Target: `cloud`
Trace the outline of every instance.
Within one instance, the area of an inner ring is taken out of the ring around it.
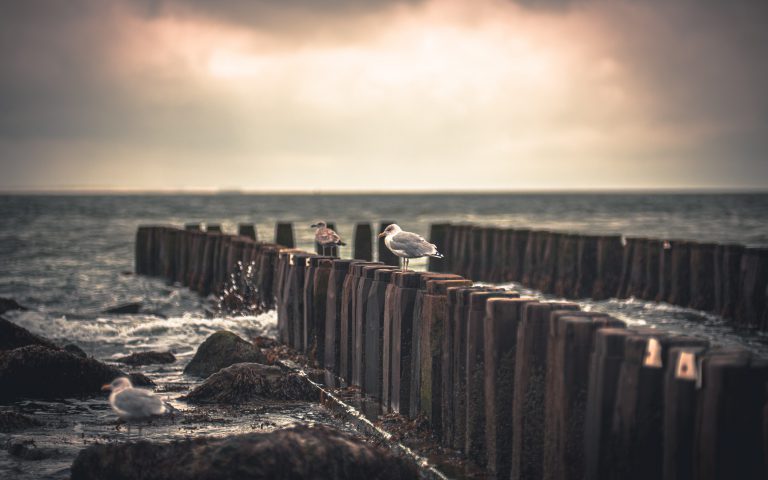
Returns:
[[[0,188],[105,185],[141,188],[177,188],[192,185],[220,185],[253,188],[316,188],[319,176],[328,171],[343,172],[324,181],[326,188],[380,188],[383,182],[411,188],[477,188],[669,186],[768,187],[768,116],[766,7],[757,1],[713,2],[605,2],[598,0],[562,2],[460,1],[387,2],[379,1],[205,2],[201,0],[32,2],[5,2],[0,8],[0,163],[4,173]],[[380,167],[385,163],[415,172],[407,177]]]

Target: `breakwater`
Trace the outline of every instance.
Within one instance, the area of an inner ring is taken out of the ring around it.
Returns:
[[[509,290],[475,286],[471,280],[487,274],[522,276],[526,285],[547,278],[565,292],[591,282],[590,292],[622,288],[625,274],[620,270],[618,283],[605,272],[616,270],[598,241],[595,271],[587,281],[585,261],[569,262],[565,258],[590,258],[576,241],[576,257],[552,254],[561,239],[510,244],[490,235],[465,235],[462,244],[451,238],[453,227],[445,227],[442,240],[434,229],[433,239],[441,243],[450,263],[430,265],[441,272],[405,272],[379,261],[337,259],[277,244],[259,243],[250,237],[167,227],[140,227],[136,239],[136,272],[160,277],[189,286],[202,294],[247,291],[249,302],[277,311],[280,340],[317,362],[343,384],[351,385],[377,401],[381,411],[424,420],[442,446],[459,451],[495,478],[555,479],[608,478],[765,478],[768,437],[767,397],[768,361],[739,348],[723,348],[698,338],[664,333],[652,328],[632,328],[605,314],[581,311],[573,302],[540,302]],[[621,266],[634,265],[634,257],[622,249]],[[252,269],[247,277],[233,277],[244,264]],[[512,274],[504,272],[512,265],[518,270]]]
[[[634,298],[671,304],[713,313],[721,316],[734,326],[768,331],[768,249],[731,244],[700,243],[686,240],[627,237],[616,235],[597,236],[539,230],[500,228],[472,225],[439,224],[432,226],[431,238],[445,254],[445,260],[430,259],[430,270],[455,272],[478,281],[498,283],[519,282],[528,287],[565,298],[590,298],[598,300],[610,298]]]

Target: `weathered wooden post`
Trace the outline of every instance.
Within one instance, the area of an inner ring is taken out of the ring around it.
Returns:
[[[378,261],[379,261],[386,265],[399,266],[400,262],[398,257],[391,252],[386,246],[384,242],[384,238],[378,238]],[[383,232],[386,227],[391,224],[396,223],[393,221],[381,221],[379,231],[377,234]]]
[[[485,407],[485,343],[484,330],[487,302],[493,298],[519,298],[519,293],[502,290],[500,291],[474,292],[469,295],[469,307],[467,313],[465,334],[467,338],[466,343],[466,353],[464,357],[465,369],[465,389],[466,394],[465,405],[465,443],[464,450],[470,460],[481,466],[485,466],[487,462]]]
[[[281,245],[285,247],[291,248],[295,247],[293,227],[292,223],[278,222],[275,229],[275,243]]]
[[[584,432],[586,409],[585,400],[587,396],[590,354],[593,348],[594,332],[603,327],[622,328],[624,323],[605,314],[593,312],[577,312],[565,310],[550,313],[548,346],[547,350],[548,364],[546,377],[545,404],[544,478],[563,480],[584,478],[585,469],[584,450]]]
[[[690,256],[691,242],[675,240],[669,242],[670,248],[670,267],[669,271],[670,275],[668,296],[665,300],[670,304],[688,307],[690,299]]]
[[[768,467],[765,462],[762,418],[766,397],[766,382],[768,378],[768,360],[756,358],[746,351],[729,355],[704,355],[702,365],[702,388],[699,395],[696,420],[693,474],[694,478],[703,480],[726,479],[762,480],[768,476]]]
[[[617,290],[621,280],[624,249],[622,242],[621,237],[617,235],[607,235],[598,237],[597,244],[597,270],[595,284],[591,295],[593,299],[601,300],[617,296]]]
[[[382,264],[362,264],[362,272],[358,284],[353,303],[354,311],[354,343],[352,353],[352,383],[361,387],[364,393],[366,390],[366,376],[367,372],[366,367],[371,354],[367,349],[367,336],[369,329],[367,324],[369,300],[374,283],[376,272],[381,269],[394,270],[396,267],[382,265]]]
[[[740,267],[741,259],[744,248],[742,245],[718,245],[716,250],[715,261],[715,312],[726,318],[733,318],[738,296]]]
[[[451,225],[443,222],[438,224],[432,224],[430,227],[429,241],[437,246],[438,252],[445,254],[447,253],[446,246],[448,229]],[[432,258],[431,256],[428,261],[428,270],[434,272],[447,272],[445,259]]]
[[[256,228],[253,224],[240,223],[238,226],[238,235],[246,237],[251,239],[255,241],[259,239],[258,238]]]
[[[336,259],[333,262],[328,281],[327,290],[326,308],[324,334],[324,367],[337,376],[341,374],[340,373],[341,337],[340,339],[341,329],[342,297],[343,295],[342,288],[352,260],[346,260]]]
[[[695,309],[709,311],[713,310],[715,306],[715,253],[716,245],[709,243],[697,243],[692,245],[690,255],[690,281],[689,306]]]
[[[366,355],[365,362],[364,391],[375,398],[382,400],[383,372],[384,360],[383,356],[384,346],[384,324],[386,292],[394,270],[388,269],[377,269],[368,295],[365,326],[365,347]]]
[[[421,400],[420,392],[421,384],[421,349],[422,345],[421,338],[422,333],[421,328],[421,324],[424,306],[424,300],[427,293],[427,285],[430,280],[440,280],[463,279],[459,276],[453,274],[424,272],[419,277],[419,286],[416,292],[413,307],[413,317],[410,360],[411,364],[409,406],[408,410],[410,418],[416,418],[421,412],[420,404]]]
[[[464,287],[471,286],[472,282],[464,279],[455,280],[429,280],[420,322],[420,359],[420,407],[436,436],[440,438],[442,434],[442,405],[443,385],[444,381],[442,375],[443,349],[445,332],[449,327],[450,317],[448,311],[448,288],[453,287]]]
[[[355,259],[371,261],[373,260],[373,231],[370,223],[357,223],[355,227],[354,236],[354,247],[353,256]]]
[[[570,303],[528,303],[525,308],[522,322],[518,328],[518,340],[515,365],[515,381],[512,416],[512,478],[541,479],[543,474],[546,387],[549,320],[551,312],[557,310],[579,310],[578,305]]]
[[[510,479],[511,470],[512,432],[512,411],[515,383],[515,366],[519,325],[522,321],[525,305],[536,301],[529,298],[489,298],[486,304],[486,314],[484,320],[484,360],[485,432],[487,455],[487,469],[494,478]]]

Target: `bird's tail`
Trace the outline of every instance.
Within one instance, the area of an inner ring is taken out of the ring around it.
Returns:
[[[342,246],[346,246],[346,243],[341,241],[340,240],[337,244],[337,245]]]
[[[438,252],[434,252],[436,253],[429,255],[430,257],[437,258],[444,258],[444,255]]]

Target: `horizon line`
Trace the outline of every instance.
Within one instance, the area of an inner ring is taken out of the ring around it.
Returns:
[[[274,189],[196,188],[164,189],[119,188],[56,188],[0,189],[0,195],[160,195],[253,195],[401,195],[405,194],[418,195],[445,195],[455,194],[484,195],[517,194],[547,194],[570,193],[576,194],[625,193],[631,194],[648,193],[706,194],[710,193],[725,194],[768,194],[768,187],[741,188],[737,187],[600,187],[596,188],[584,187],[582,188],[533,188],[511,189],[406,189],[401,190],[389,189]]]

